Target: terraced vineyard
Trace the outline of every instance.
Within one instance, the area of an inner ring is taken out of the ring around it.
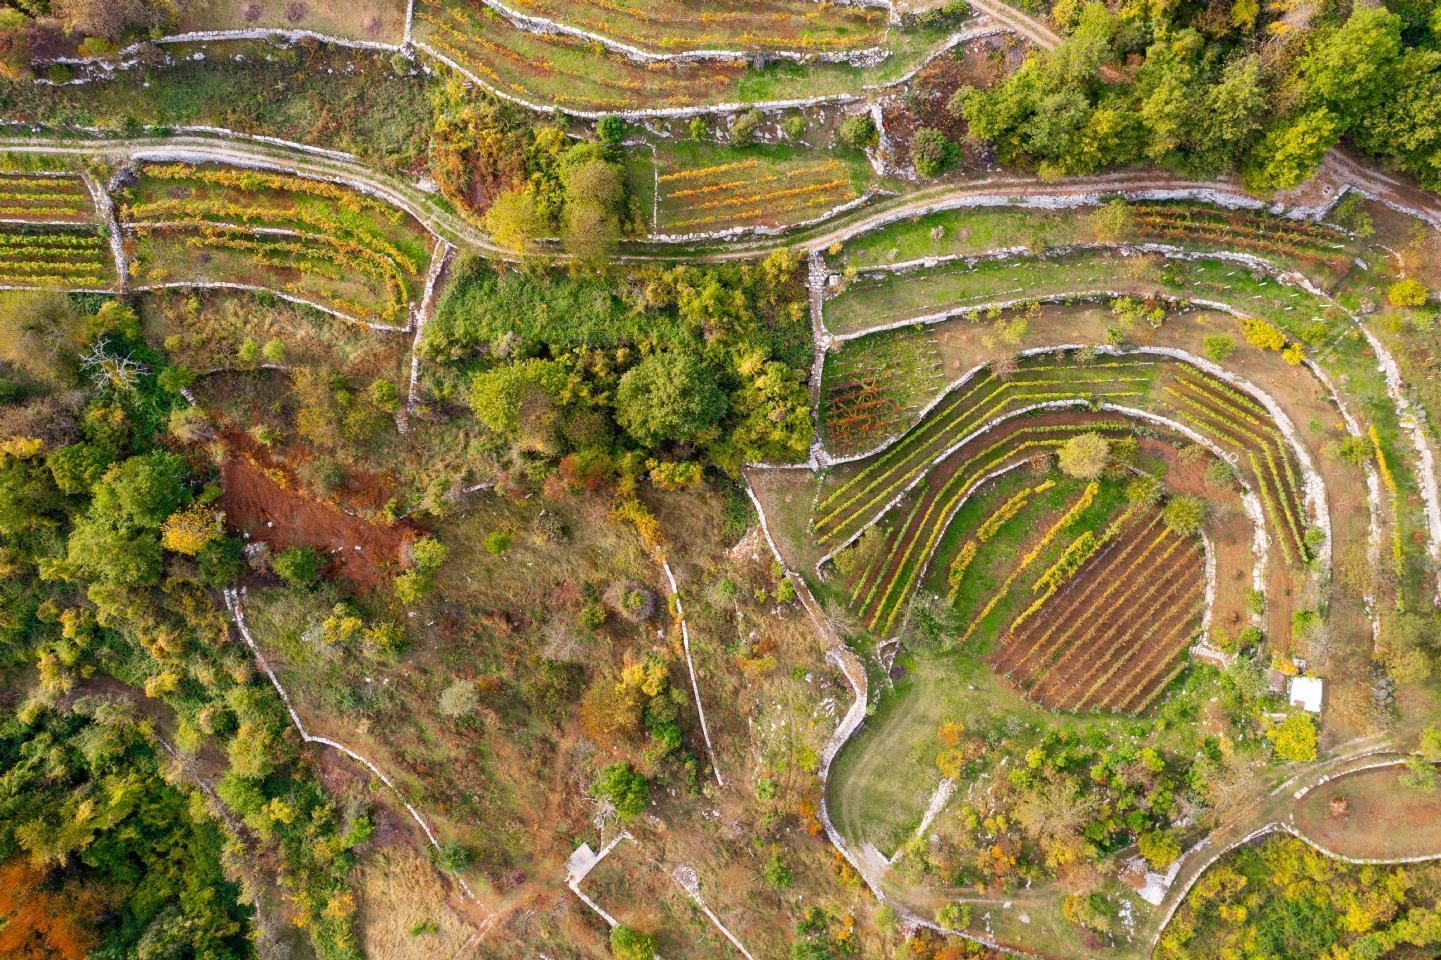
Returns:
[[[196,282],[257,284],[352,318],[394,326],[407,324],[409,305],[421,297],[431,255],[431,236],[403,211],[347,187],[295,176],[212,165],[161,164],[140,166],[119,198],[119,213],[134,255],[134,280],[143,287]]]
[[[698,8],[655,0],[632,0],[623,3],[604,0],[508,0],[508,6],[525,14],[569,25],[642,49],[660,53],[697,49],[778,50],[812,53],[843,51],[878,45],[883,38],[887,19],[886,10],[854,6],[821,6],[809,0],[721,0]]]
[[[413,29],[420,40],[464,70],[506,94],[533,101],[586,110],[613,111],[660,106],[679,107],[689,105],[719,88],[731,88],[745,67],[742,62],[668,63],[642,64],[571,37],[527,32],[515,27],[477,1],[417,2]]]
[[[109,240],[99,228],[29,227],[5,225],[0,227],[0,286],[25,289],[110,290],[117,284],[115,263]]]
[[[838,470],[823,486],[812,511],[810,535],[815,547],[833,552],[842,545],[865,554],[866,562],[844,564],[853,568],[846,585],[849,603],[869,629],[885,634],[897,624],[958,505],[990,476],[1027,451],[1025,458],[1059,446],[1080,431],[1128,429],[1124,418],[1063,411],[1036,412],[1045,407],[1086,407],[1107,403],[1155,414],[1191,430],[1229,456],[1249,487],[1259,492],[1269,536],[1279,544],[1286,564],[1297,567],[1310,556],[1305,496],[1295,453],[1265,407],[1249,393],[1184,361],[1142,354],[1121,355],[1084,363],[1067,363],[1052,353],[1029,358],[1003,381],[989,367],[976,372],[883,453]],[[1044,592],[1024,615],[1034,614],[1075,570],[1122,531],[1120,527],[1098,532],[1064,558],[1064,567],[1048,574]],[[857,533],[879,520],[879,532],[854,543]],[[974,616],[971,631],[991,612],[989,608]],[[879,551],[870,543],[878,536],[886,546]]]
[[[93,198],[83,179],[78,175],[59,173],[10,173],[0,175],[0,222],[12,223],[81,224],[98,222],[99,218]]]
[[[881,529],[884,548],[875,550],[848,583],[850,603],[871,631],[884,634],[893,628],[910,601],[944,531],[961,502],[992,475],[1012,465],[1056,449],[1072,437],[1085,432],[1123,433],[1130,428],[1121,417],[1084,414],[1046,414],[1031,418],[1013,418],[963,445],[927,470],[923,483],[890,511],[887,523]]]
[[[820,422],[824,426],[826,447],[836,455],[848,455],[866,451],[910,423],[911,417],[945,387],[944,371],[934,349],[897,337],[883,337],[875,342],[832,351],[826,358],[822,390]]]
[[[657,172],[658,209],[657,228],[662,233],[707,233],[746,227],[778,227],[814,219],[856,198],[870,171],[863,158],[856,154],[855,162],[847,163],[809,151],[767,146],[735,151],[693,150],[662,153]]]
[[[1079,565],[1069,550],[1055,570],[1073,570],[1062,578],[1047,571],[1031,589],[1041,595],[1013,621],[991,662],[996,671],[1019,686],[1030,697],[1055,709],[1137,712],[1145,709],[1185,665],[1181,657],[1202,614],[1204,557],[1194,537],[1180,537],[1163,524],[1159,508],[1125,511],[1098,536],[1084,534],[1076,541],[1088,555]]]
[[[1016,375],[1001,380],[985,367],[957,386],[948,397],[882,453],[827,479],[812,514],[811,537],[816,545],[830,548],[845,542],[886,508],[889,502],[928,471],[953,448],[992,421],[1038,405],[1050,403],[1139,402],[1148,395],[1154,372],[1151,361],[1129,359],[1099,362],[1082,367],[1042,359],[1024,366]]]

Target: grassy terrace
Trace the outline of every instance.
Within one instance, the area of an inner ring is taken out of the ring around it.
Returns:
[[[720,0],[690,7],[663,0],[631,0],[621,3],[598,0],[509,0],[508,6],[523,13],[571,25],[640,48],[658,52],[698,49],[747,49],[822,52],[841,51],[879,45],[884,39],[887,15],[883,9],[845,6],[823,6],[811,0]]]
[[[958,312],[990,302],[1068,296],[1108,290],[1185,299],[1203,299],[1226,304],[1236,310],[1271,321],[1283,327],[1333,312],[1329,303],[1298,288],[1289,287],[1268,276],[1253,277],[1243,266],[1219,260],[1168,261],[1160,257],[1126,257],[1103,251],[1084,251],[1053,257],[1018,257],[969,265],[957,262],[904,273],[887,273],[854,281],[826,304],[826,325],[835,333],[856,333],[889,323],[946,312]]]
[[[639,64],[596,45],[561,36],[522,31],[475,0],[417,0],[413,30],[416,38],[501,92],[536,103],[592,111],[695,106],[734,102],[753,102],[858,93],[863,86],[891,83],[918,65],[941,45],[950,32],[944,28],[918,28],[890,33],[891,55],[876,67],[855,67],[845,64],[783,62],[755,71],[745,62],[719,62]]]
[[[842,148],[824,152],[801,146],[758,144],[738,148],[710,143],[674,142],[657,149],[655,187],[659,192],[656,229],[662,233],[708,232],[748,226],[779,227],[814,219],[856,198],[873,184],[874,175],[862,152]]]
[[[837,267],[869,268],[934,256],[976,256],[1002,248],[1023,247],[1031,251],[1099,240],[1095,209],[1049,211],[1014,207],[978,207],[944,211],[894,223],[847,241]],[[1162,242],[1197,251],[1231,249],[1260,255],[1286,268],[1299,269],[1323,283],[1335,282],[1350,269],[1351,252],[1357,244],[1333,228],[1250,211],[1238,211],[1188,202],[1153,202],[1129,204],[1131,223],[1126,240]]]

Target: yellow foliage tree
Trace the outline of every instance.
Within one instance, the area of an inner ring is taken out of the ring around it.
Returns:
[[[191,556],[198,554],[205,546],[219,538],[223,533],[223,513],[205,504],[197,502],[171,515],[162,526],[162,544],[164,548],[173,552]]]

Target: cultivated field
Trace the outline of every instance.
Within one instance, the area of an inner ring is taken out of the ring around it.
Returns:
[[[81,177],[69,174],[49,174],[14,173],[0,175],[0,223],[55,224],[96,224],[99,218],[92,195]]]
[[[112,288],[116,282],[115,265],[109,241],[99,230],[32,229],[6,226],[0,229],[0,285],[24,288],[41,288],[102,290]]]
[[[884,37],[887,15],[883,9],[853,6],[825,5],[809,0],[713,0],[678,3],[665,0],[628,0],[619,3],[606,0],[508,0],[508,6],[521,12],[579,28],[642,49],[661,53],[700,49],[755,50],[782,50],[806,53],[835,52],[880,45]]]
[[[1159,509],[1127,510],[1102,532],[1087,531],[1071,542],[1081,549],[1069,548],[1056,569],[1041,576],[1031,590],[1041,592],[1040,607],[1026,607],[1027,618],[1013,622],[992,663],[995,670],[1024,689],[1026,695],[1056,709],[1138,712],[1148,706],[1184,666],[1180,656],[1194,635],[1203,606],[1203,556],[1196,538],[1176,535],[1162,523]],[[1069,565],[1088,551],[1091,555],[1065,582],[1059,579]]]
[[[741,227],[780,227],[815,219],[856,198],[869,182],[871,171],[861,154],[836,150],[833,155],[801,148],[767,145],[733,148],[680,144],[658,151],[656,176],[658,233],[705,233]]]
[[[543,34],[522,30],[476,0],[417,0],[413,30],[416,39],[500,93],[536,103],[592,111],[695,107],[710,104],[796,99],[857,92],[863,85],[893,82],[934,53],[947,40],[950,30],[941,25],[889,31],[886,41],[891,54],[874,67],[855,67],[848,64],[778,62],[757,70],[748,60],[640,63],[596,44],[557,34]],[[823,16],[833,19],[839,7],[829,7]]]
[[[240,283],[266,287],[350,317],[393,326],[405,326],[409,305],[420,298],[431,254],[430,237],[418,223],[398,209],[348,188],[294,176],[209,165],[162,164],[141,166],[117,201],[134,259],[134,280],[141,285],[196,283]]]

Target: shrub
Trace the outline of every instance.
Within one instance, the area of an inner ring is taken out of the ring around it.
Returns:
[[[863,113],[848,117],[841,125],[839,129],[839,139],[845,144],[857,149],[864,149],[876,146],[879,139],[879,134],[874,122],[869,113]]]
[[[375,380],[370,386],[368,392],[372,405],[383,412],[392,413],[399,409],[400,401],[398,387],[392,382],[383,378]]]
[[[1249,343],[1262,349],[1279,351],[1285,346],[1286,340],[1284,333],[1278,328],[1266,321],[1255,318],[1245,318],[1241,321],[1244,337]]]
[[[1100,207],[1090,215],[1090,225],[1097,241],[1104,243],[1117,243],[1129,239],[1135,231],[1135,221],[1134,212],[1131,207],[1124,199],[1116,198]]]
[[[1058,456],[1058,466],[1065,474],[1078,479],[1093,480],[1101,476],[1109,459],[1109,443],[1098,434],[1089,432],[1070,437],[1060,449]]]
[[[1173,532],[1180,536],[1188,536],[1195,533],[1200,527],[1205,517],[1205,503],[1196,497],[1179,496],[1172,498],[1165,508],[1163,518],[1165,525]]]
[[[311,547],[294,547],[277,554],[272,563],[272,568],[275,574],[291,586],[299,587],[308,586],[317,580],[323,566],[323,558]]]
[[[457,841],[451,841],[442,846],[434,855],[437,865],[450,872],[457,872],[464,869],[474,861],[474,853],[469,847]]]
[[[688,133],[692,140],[699,141],[705,139],[709,132],[709,127],[704,117],[698,115],[692,118],[688,126]]]
[[[440,696],[438,704],[440,713],[444,716],[454,718],[466,716],[474,712],[479,704],[479,697],[475,683],[469,680],[459,679],[447,686]]]
[[[1182,853],[1180,841],[1173,833],[1160,831],[1151,831],[1141,835],[1138,842],[1139,851],[1154,870],[1165,871]]]
[[[244,544],[239,538],[229,537],[208,543],[198,552],[197,559],[201,577],[208,586],[219,588],[232,585],[244,575],[246,568],[244,557]]]
[[[501,530],[495,530],[487,534],[483,542],[485,550],[493,555],[501,555],[512,545],[513,536],[509,531]]]
[[[1429,290],[1424,284],[1413,278],[1407,278],[1394,283],[1388,288],[1386,296],[1389,303],[1394,306],[1401,307],[1417,307],[1424,306],[1429,298]]]
[[[624,140],[627,130],[627,124],[623,118],[613,115],[608,115],[599,119],[596,125],[596,134],[601,143],[610,146],[618,145]]]
[[[645,777],[625,762],[615,762],[603,768],[591,785],[591,793],[595,798],[611,802],[620,820],[631,820],[648,806],[650,801],[649,784]]]
[[[920,176],[929,178],[940,175],[952,162],[955,150],[954,146],[939,129],[932,128],[922,128],[914,134],[911,146],[911,157],[916,173]]]
[[[1161,484],[1154,477],[1142,476],[1134,479],[1127,484],[1125,494],[1128,502],[1137,506],[1149,506],[1158,502],[1162,494]]]
[[[1235,344],[1231,337],[1221,335],[1209,335],[1204,338],[1203,345],[1203,350],[1207,358],[1216,363],[1223,363],[1235,351]]]
[[[595,629],[603,625],[607,617],[607,611],[603,604],[596,602],[591,602],[583,606],[578,617],[580,625],[588,629]]]
[[[805,116],[796,114],[785,119],[781,124],[781,128],[786,137],[793,141],[800,141],[804,136],[808,126]]]
[[[792,886],[794,878],[791,870],[781,858],[778,851],[773,850],[763,869],[763,877],[769,885],[778,890],[786,890]]]
[[[611,951],[616,960],[651,960],[655,955],[655,942],[652,936],[635,930],[622,924],[619,924],[611,929],[610,936]]]
[[[448,548],[436,539],[429,537],[423,537],[410,544],[409,555],[415,569],[427,573],[434,572],[443,564],[448,555]]]
[[[947,902],[937,911],[936,921],[943,926],[955,930],[964,930],[970,925],[971,915],[971,905],[952,902]]]
[[[759,110],[753,109],[736,118],[729,128],[728,137],[733,146],[742,146],[753,142],[758,131],[764,120],[764,116]]]

